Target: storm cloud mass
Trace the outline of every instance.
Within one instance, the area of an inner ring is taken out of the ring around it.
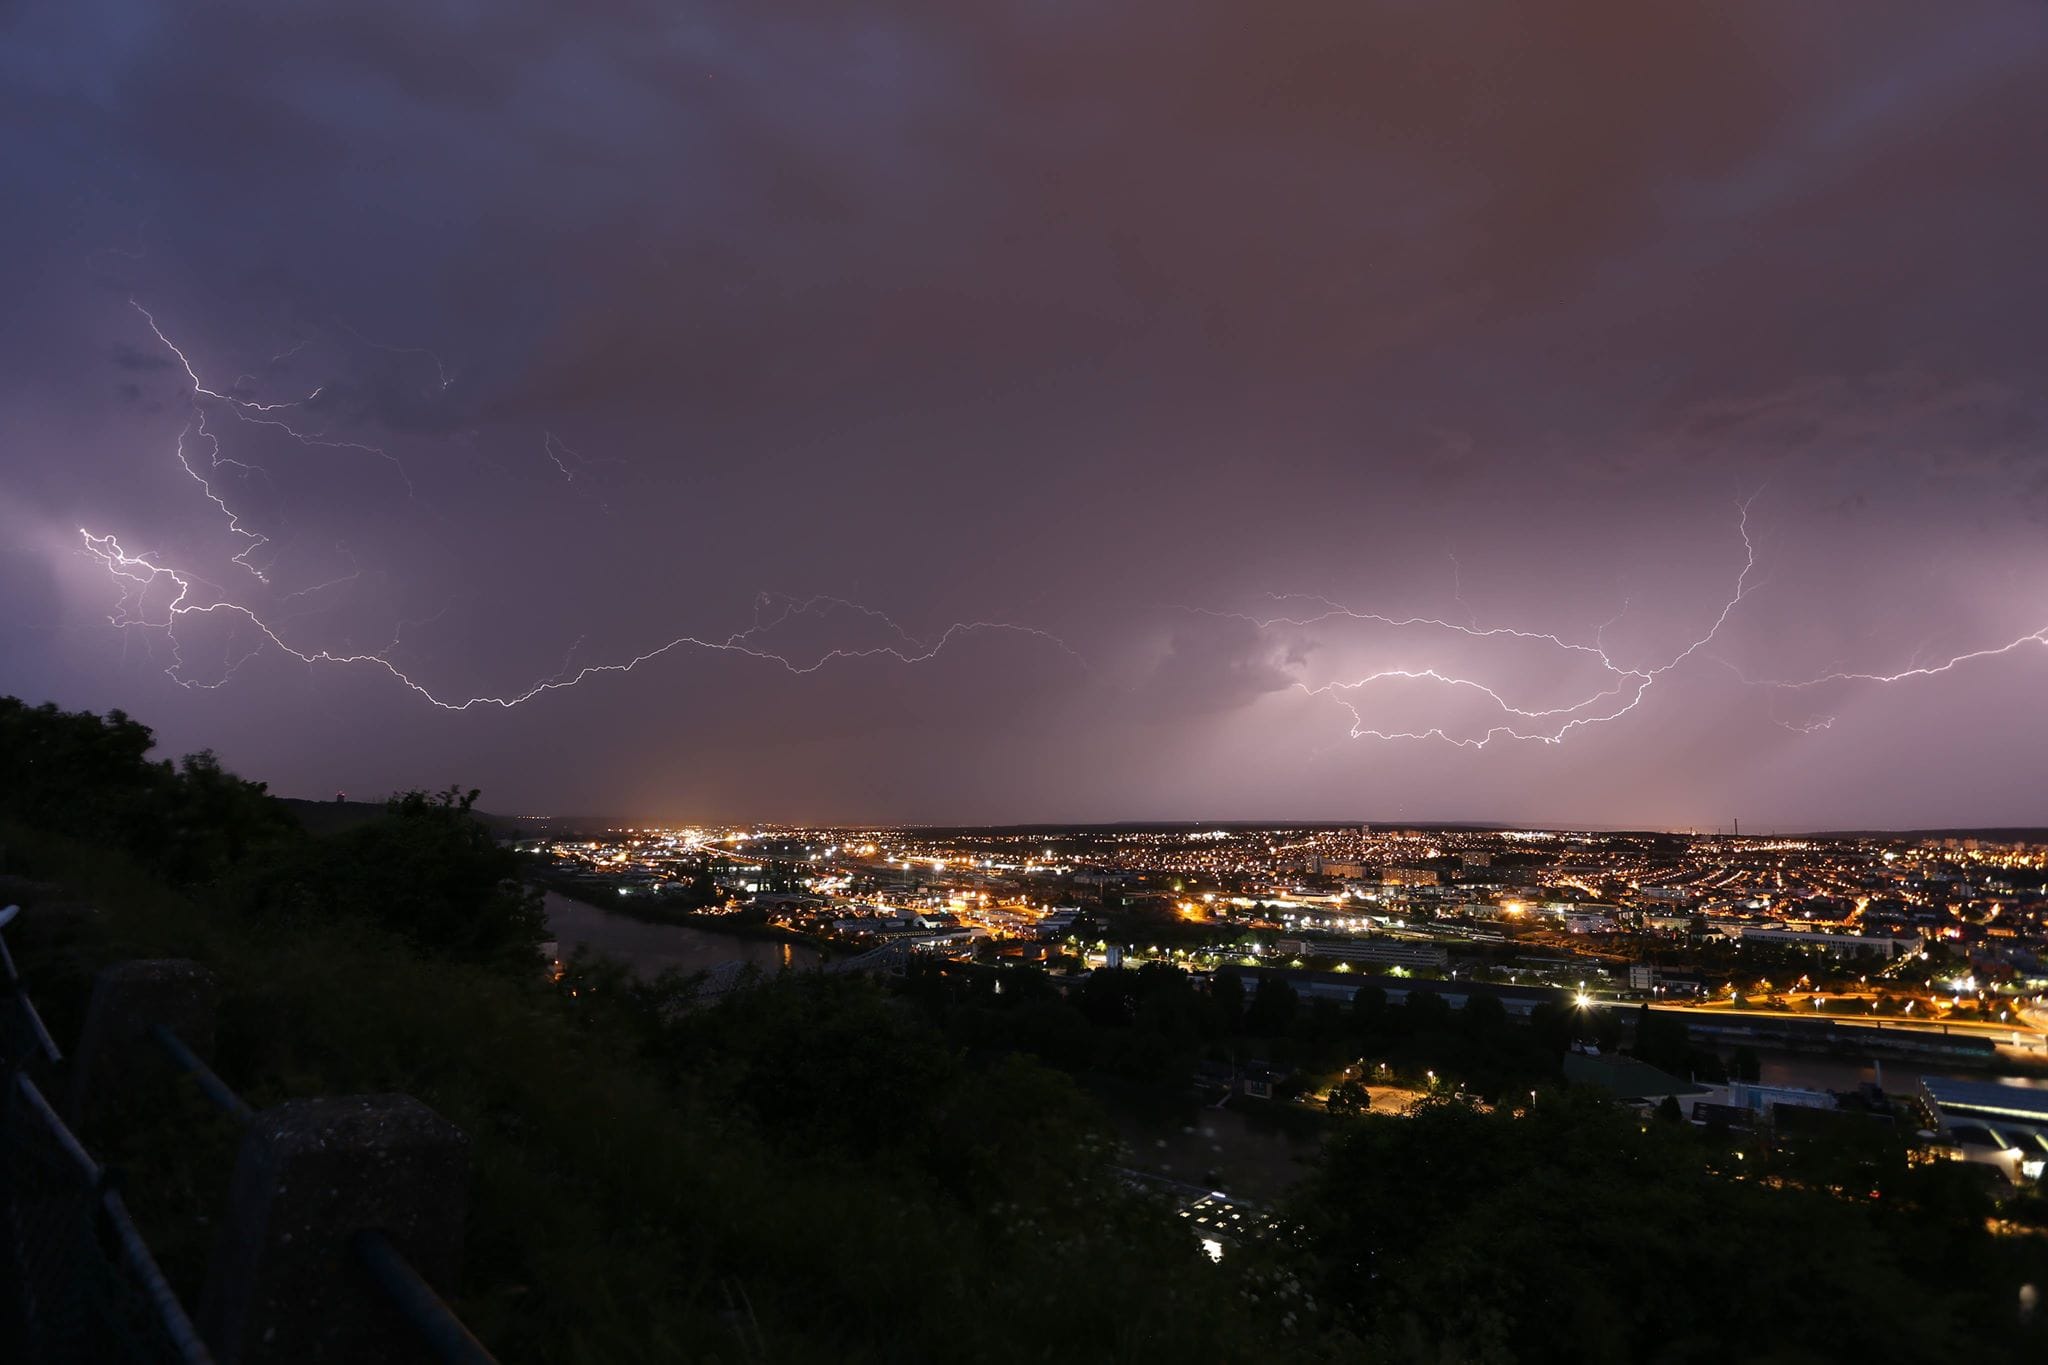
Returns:
[[[2048,823],[2048,393],[2048,8],[2032,2],[1230,4],[328,5],[171,7],[83,1],[0,10],[0,273],[0,692],[130,712],[290,794],[474,783],[491,809],[716,818],[966,821],[1281,817],[1803,827]]]

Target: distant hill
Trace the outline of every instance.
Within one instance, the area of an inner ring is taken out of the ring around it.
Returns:
[[[1985,827],[1831,831],[1817,832],[1812,837],[1834,839],[1868,838],[1910,840],[1924,840],[1944,838],[1973,838],[1996,843],[2048,843],[2048,828],[2033,826],[2029,827]]]
[[[386,807],[385,801],[310,800],[301,798],[279,797],[280,801],[289,809],[307,831],[316,835],[330,834],[365,822],[384,814]],[[506,835],[535,833],[533,823],[474,810],[473,815],[494,833]]]
[[[1360,821],[1223,821],[1150,821],[968,825],[906,824],[814,826],[808,828],[888,828],[929,836],[1078,836],[1149,833],[1168,834],[1217,829],[1240,833],[1262,830],[1356,828]],[[2037,827],[1982,827],[1974,828],[1833,830],[1827,831],[1755,830],[1747,838],[1795,837],[1838,839],[1922,840],[1952,837],[2004,842],[2048,843],[2048,829]],[[613,829],[665,823],[640,817],[600,816],[507,816],[478,811],[474,814],[496,833],[523,837],[595,835]],[[1363,822],[1376,831],[1407,829],[1428,833],[1496,833],[1508,830],[1543,829],[1555,834],[1596,833],[1616,837],[1660,838],[1688,836],[1682,831],[1633,830],[1593,827],[1551,827],[1480,822],[1373,822]],[[382,814],[385,802],[323,801],[280,797],[310,832],[322,834],[349,827]]]
[[[1059,835],[1174,834],[1220,830],[1236,833],[1252,833],[1271,830],[1317,830],[1356,829],[1363,823],[1375,830],[1411,829],[1433,833],[1487,833],[1528,827],[1480,823],[1408,822],[1362,822],[1357,820],[1270,820],[1266,821],[1210,820],[1206,821],[1144,821],[970,825],[903,824],[886,827],[931,836],[958,835]]]

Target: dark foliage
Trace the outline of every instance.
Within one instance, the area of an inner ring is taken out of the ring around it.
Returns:
[[[472,813],[477,792],[408,793],[391,799],[381,815],[314,838],[264,786],[229,774],[209,751],[187,756],[176,764],[147,758],[155,736],[119,710],[102,717],[0,698],[0,818],[118,852],[176,888],[206,888],[224,903],[269,920],[291,923],[366,921],[396,930],[424,951],[463,960],[530,965],[543,930],[538,900],[520,881],[521,865]]]
[[[1321,1170],[1294,1205],[1305,1227],[1312,1297],[1329,1308],[1329,1322],[1371,1342],[1378,1358],[1594,1365],[1758,1359],[1797,1361],[1936,1359],[1966,1338],[1983,1359],[2036,1359],[2045,1342],[2039,1325],[2021,1319],[2017,1290],[2048,1270],[2038,1240],[1993,1238],[1984,1228],[1982,1200],[1950,1186],[1948,1172],[1898,1173],[1901,1198],[1846,1200],[1790,1163],[1764,1174],[1683,1125],[1649,1123],[1590,1097],[1557,1094],[1518,1117],[1435,1102],[1405,1120],[1367,1119],[1334,1135]]]
[[[220,878],[251,854],[293,838],[298,830],[290,815],[257,784],[227,774],[209,751],[187,756],[178,764],[148,760],[154,733],[117,709],[104,716],[63,712],[52,705],[30,707],[16,698],[0,696],[0,817],[120,851],[176,885],[206,885]]]
[[[305,838],[283,847],[236,882],[231,900],[247,913],[289,921],[367,921],[399,933],[423,951],[460,960],[532,966],[545,928],[538,894],[521,881],[521,860],[470,814],[477,793],[452,788],[433,796],[414,791],[391,799],[383,816],[319,839]]]
[[[1684,1017],[1665,1011],[1653,1012],[1644,1005],[1637,1008],[1631,1050],[1636,1057],[1675,1077],[1711,1083],[1725,1082],[1729,1077],[1717,1053],[1692,1043]]]

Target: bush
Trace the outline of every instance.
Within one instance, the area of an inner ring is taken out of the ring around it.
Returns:
[[[225,771],[210,751],[187,756],[178,764],[148,761],[154,733],[116,709],[103,718],[89,713],[66,713],[49,704],[31,708],[15,697],[0,698],[0,818],[125,852],[151,871],[180,886],[210,885],[256,852],[294,841],[301,832],[284,806],[266,794],[264,785],[243,780]]]
[[[531,967],[546,930],[539,893],[521,881],[522,861],[471,814],[477,792],[452,788],[432,796],[415,790],[391,799],[383,815],[321,838],[299,840],[241,878],[232,900],[250,914],[285,921],[365,921],[396,932],[424,952],[457,960]]]
[[[1331,1091],[1327,1106],[1331,1114],[1356,1115],[1367,1113],[1371,1106],[1371,1096],[1368,1086],[1356,1080],[1347,1080],[1342,1082]]]

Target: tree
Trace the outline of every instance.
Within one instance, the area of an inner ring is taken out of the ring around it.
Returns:
[[[1246,1031],[1257,1036],[1271,1038],[1284,1037],[1291,1032],[1299,1007],[1299,997],[1293,987],[1280,976],[1261,977],[1245,1017]]]
[[[1477,1038],[1493,1038],[1505,1033],[1509,1025],[1506,1009],[1498,997],[1484,992],[1475,992],[1469,996],[1460,1014],[1460,1024],[1467,1033]]]
[[[1777,1360],[1910,1359],[1941,1355],[1966,1323],[1998,1336],[1982,1350],[1986,1359],[2036,1359],[2040,1328],[2018,1322],[2008,1306],[2041,1257],[2024,1239],[1994,1239],[1981,1221],[1951,1220],[1958,1243],[1938,1261],[1922,1252],[1925,1229],[1883,1203],[1852,1202],[1825,1191],[1712,1175],[1713,1146],[1685,1124],[1649,1124],[1604,1100],[1560,1091],[1515,1118],[1508,1107],[1488,1113],[1449,1103],[1425,1103],[1402,1122],[1346,1122],[1331,1134],[1323,1161],[1291,1202],[1290,1215],[1302,1228],[1299,1258],[1289,1268],[1362,1344],[1352,1358],[1632,1365],[1639,1361],[1750,1359],[1764,1340]],[[1723,1296],[1701,1286],[1740,1286],[1744,1311],[1731,1319]]]
[[[299,841],[305,836],[286,807],[266,793],[265,784],[246,781],[225,770],[210,750],[186,756],[166,789],[165,842],[156,863],[173,882],[183,885],[209,884],[224,876],[262,849]]]
[[[1560,1058],[1570,1050],[1577,1033],[1579,1011],[1569,1004],[1546,1000],[1538,1003],[1531,1012],[1530,1021],[1533,1032],[1541,1047],[1555,1057]]]
[[[1242,979],[1236,972],[1220,971],[1212,976],[1209,994],[1223,1033],[1234,1033],[1242,1023],[1245,1004],[1245,992]]]
[[[1367,1113],[1371,1106],[1370,1090],[1363,1082],[1356,1080],[1345,1080],[1331,1091],[1327,1104],[1329,1113],[1350,1116]]]
[[[363,919],[399,933],[424,952],[453,959],[530,967],[546,927],[538,893],[523,883],[520,856],[498,842],[471,811],[478,793],[453,787],[433,795],[414,790],[391,798],[382,816],[317,840],[307,840],[253,873],[237,890],[243,908],[271,918]]]
[[[15,697],[0,698],[0,813],[39,828],[83,838],[107,837],[127,846],[129,839],[144,832],[132,822],[148,816],[147,808],[170,776],[166,765],[150,764],[145,757],[155,741],[151,731],[116,709],[103,718],[88,712],[66,713],[49,704],[31,708]]]
[[[1387,995],[1382,987],[1368,984],[1359,988],[1353,995],[1351,1005],[1354,1024],[1363,1032],[1374,1032],[1383,1024],[1387,1008]]]
[[[1401,1027],[1411,1035],[1439,1030],[1448,1025],[1453,1015],[1448,1001],[1434,990],[1419,988],[1409,990],[1399,1011]]]
[[[1113,1027],[1128,1024],[1133,1016],[1135,1007],[1132,973],[1123,968],[1104,968],[1093,972],[1081,986],[1077,1001],[1082,1014],[1096,1027]]]
[[[1727,1074],[1718,1056],[1710,1050],[1695,1044],[1682,1017],[1675,1013],[1650,1011],[1646,1005],[1639,1005],[1635,1019],[1633,1043],[1630,1050],[1634,1056],[1674,1076],[1692,1077],[1711,1082],[1725,1080]]]
[[[0,815],[37,829],[76,838],[121,852],[180,886],[211,884],[256,851],[302,837],[286,807],[266,794],[263,784],[244,781],[225,770],[210,751],[189,755],[178,765],[147,760],[155,736],[118,709],[102,717],[87,712],[65,713],[50,704],[32,708],[10,697],[0,699]]]

